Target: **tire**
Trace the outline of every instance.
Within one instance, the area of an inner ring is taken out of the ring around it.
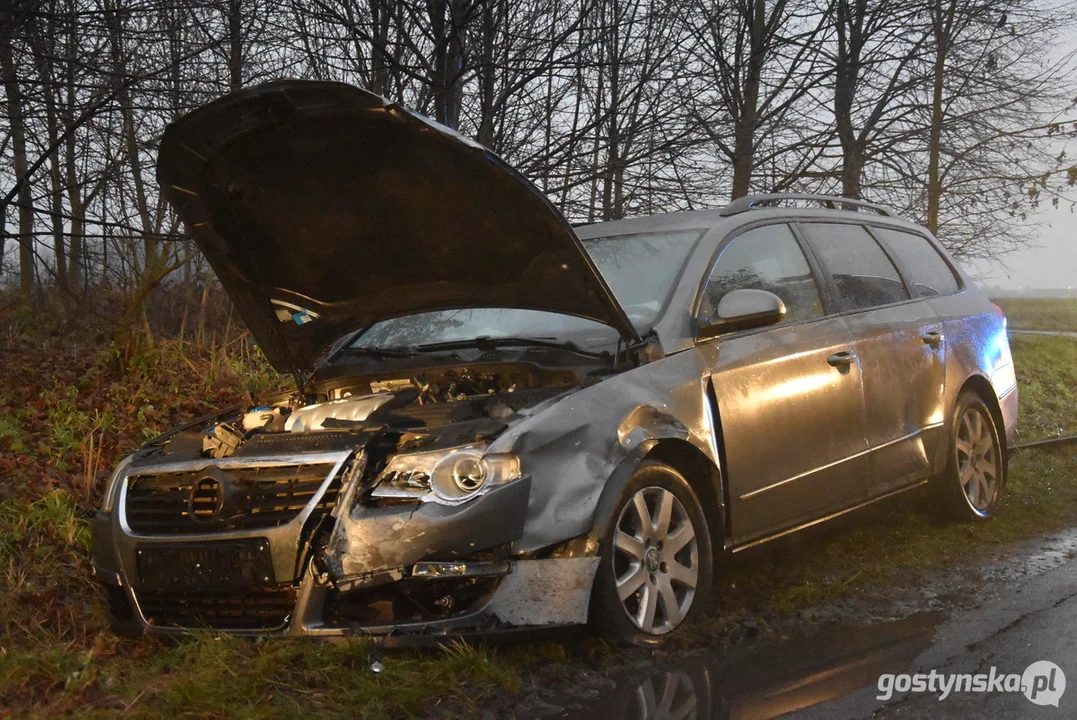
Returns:
[[[1000,433],[990,410],[978,394],[967,390],[959,396],[950,420],[948,458],[947,465],[942,474],[936,478],[938,503],[937,512],[942,520],[965,522],[981,522],[992,518],[1000,507],[1006,478],[1006,459]]]
[[[713,556],[711,535],[697,495],[683,476],[673,468],[661,462],[645,461],[630,477],[617,503],[600,547],[600,562],[592,597],[592,620],[599,629],[616,641],[636,645],[654,645],[664,641],[679,627],[705,614],[710,605],[713,585]]]

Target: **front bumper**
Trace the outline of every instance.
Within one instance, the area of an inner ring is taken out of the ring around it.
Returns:
[[[117,630],[124,634],[179,635],[195,629],[219,630],[242,635],[335,637],[361,634],[385,639],[431,637],[469,631],[489,632],[522,627],[546,627],[585,623],[597,557],[512,557],[512,543],[522,535],[530,491],[529,477],[492,490],[471,502],[451,507],[430,503],[375,507],[352,502],[348,487],[340,488],[338,505],[327,519],[332,530],[319,535],[313,509],[322,495],[348,468],[353,452],[303,455],[302,462],[322,462],[330,469],[321,492],[292,521],[277,527],[203,534],[147,535],[133,532],[126,518],[127,477],[123,479],[113,514],[98,514],[93,522],[95,575],[106,591]],[[235,586],[220,568],[177,567],[171,575],[147,564],[147,557],[184,557],[193,547],[200,558],[212,557],[214,547],[255,545],[265,556],[258,578],[238,577]],[[295,457],[230,459],[152,468],[156,473],[243,467],[257,464],[297,462]]]

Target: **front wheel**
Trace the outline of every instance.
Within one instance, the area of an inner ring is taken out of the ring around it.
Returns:
[[[696,493],[680,473],[665,463],[646,461],[633,474],[622,493],[603,542],[593,599],[593,617],[597,624],[616,639],[633,644],[653,644],[661,642],[680,625],[703,614],[710,604],[712,588],[712,546],[710,532]]]
[[[1000,434],[989,408],[977,394],[965,391],[958,399],[951,420],[948,464],[943,474],[937,479],[941,512],[945,518],[960,521],[977,521],[993,517],[999,507],[1005,482],[1006,463]]]

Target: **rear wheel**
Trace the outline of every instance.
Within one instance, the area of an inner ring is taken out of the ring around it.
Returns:
[[[695,492],[679,472],[664,463],[647,461],[632,476],[623,491],[604,539],[594,593],[594,618],[597,624],[618,640],[636,644],[652,644],[660,642],[682,624],[704,613],[709,605],[712,586],[712,545],[706,519]]]
[[[947,468],[938,480],[942,514],[947,518],[960,521],[972,521],[988,519],[996,513],[1001,500],[1005,482],[1006,463],[1000,434],[990,410],[981,398],[973,392],[965,392],[958,399],[951,419],[949,455]]]

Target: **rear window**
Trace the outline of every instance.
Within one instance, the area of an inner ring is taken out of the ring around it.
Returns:
[[[884,305],[909,299],[909,294],[896,268],[880,246],[862,226],[850,224],[826,223],[804,223],[802,227],[815,253],[832,278],[844,309],[862,309]]]
[[[898,263],[914,297],[921,298],[952,294],[960,288],[953,272],[936,248],[923,236],[913,233],[884,228],[873,227],[872,230],[886,246],[890,254]]]

